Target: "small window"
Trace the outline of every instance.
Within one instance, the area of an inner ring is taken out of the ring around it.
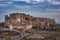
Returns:
[[[8,28],[10,27],[6,26],[4,27]]]
[[[29,20],[29,18],[24,18],[27,20]]]

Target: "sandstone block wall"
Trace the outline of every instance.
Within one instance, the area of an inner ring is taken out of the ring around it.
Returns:
[[[37,26],[38,25],[40,27],[54,27],[56,23],[54,19],[44,18],[36,17],[30,16],[32,15],[27,15],[23,13],[15,13],[11,14],[8,16],[7,14],[5,17],[5,26],[6,24],[9,28],[10,27],[11,30],[12,28],[15,29],[13,28],[22,29],[20,28],[24,29],[22,28],[29,29],[33,27],[31,26]],[[13,26],[10,26],[11,25]]]

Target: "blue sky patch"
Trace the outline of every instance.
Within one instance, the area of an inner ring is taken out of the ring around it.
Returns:
[[[0,18],[3,18],[1,19],[0,20],[0,22],[5,21],[3,20],[5,15],[8,14],[16,12],[19,12],[20,14],[20,12],[33,15],[33,16],[42,17],[50,18],[55,19],[57,23],[60,23],[60,18],[59,20],[60,16],[60,0],[0,0]]]

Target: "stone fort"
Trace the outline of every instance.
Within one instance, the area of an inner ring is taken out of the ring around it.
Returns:
[[[49,28],[50,27],[54,27],[56,23],[54,19],[47,18],[35,17],[32,16],[28,14],[29,15],[27,15],[23,13],[15,13],[11,14],[9,16],[7,15],[5,15],[5,26],[8,26],[10,30],[17,29],[27,29],[25,30],[30,29],[34,26],[36,26],[37,28],[37,26],[41,27],[45,27]]]

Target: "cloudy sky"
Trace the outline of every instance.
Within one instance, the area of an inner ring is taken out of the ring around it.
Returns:
[[[8,14],[6,15],[17,12],[22,13],[30,14],[31,15],[39,17],[43,17],[55,19],[57,23],[60,23],[60,0],[0,0],[0,22],[5,21],[3,20],[5,15]]]

